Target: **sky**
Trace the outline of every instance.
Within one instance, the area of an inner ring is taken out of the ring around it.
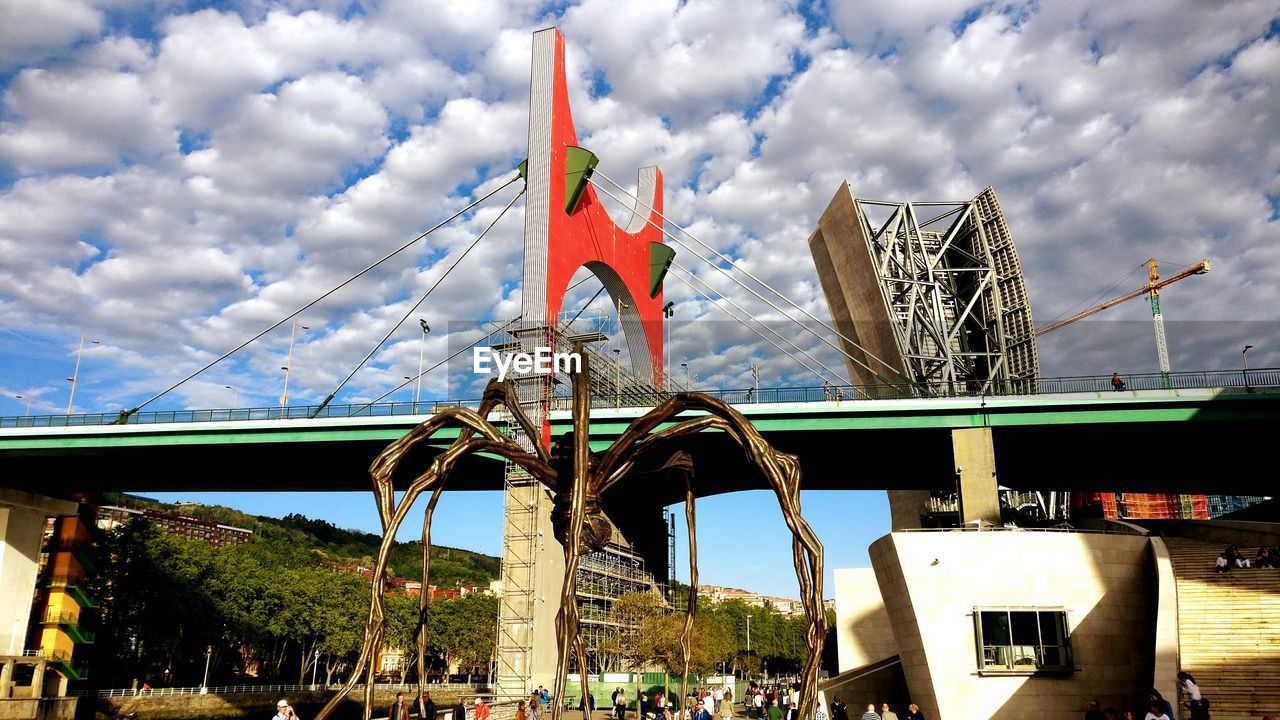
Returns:
[[[963,200],[994,186],[1021,256],[1036,320],[1041,324],[1142,284],[1142,263],[1154,256],[1166,273],[1208,256],[1213,271],[1171,286],[1162,297],[1174,370],[1239,368],[1246,343],[1250,367],[1280,366],[1280,101],[1280,2],[939,2],[935,0],[630,2],[595,0],[574,3],[280,0],[3,0],[0,4],[0,415],[65,414],[75,374],[75,411],[110,412],[137,405],[304,305],[508,179],[526,152],[530,41],[533,30],[557,25],[566,36],[571,99],[581,144],[598,154],[602,174],[630,186],[640,165],[662,167],[667,217],[821,318],[829,316],[805,241],[841,181],[860,197],[900,200]],[[288,363],[290,404],[318,403],[388,331],[391,338],[341,391],[337,403],[376,399],[416,372],[420,352],[431,365],[474,337],[445,330],[519,314],[523,202],[517,201],[418,310],[411,308],[519,191],[513,187],[302,314],[290,357],[290,323],[152,403],[148,408],[276,406]],[[678,259],[713,288],[713,301],[692,292],[676,271],[664,290],[677,305],[668,351],[702,387],[747,387],[753,361],[764,385],[819,384],[817,378],[724,315],[727,297],[821,356],[826,346],[683,250]],[[1156,371],[1149,307],[1138,299],[1043,339],[1040,354],[1043,376]],[[789,574],[786,535],[769,532],[755,574],[734,517],[771,517],[767,495],[707,500],[706,552],[707,581],[764,588],[762,577]],[[888,528],[882,493],[847,493],[807,505],[830,514],[824,531],[849,547],[829,554],[832,564],[866,565],[865,545]],[[352,497],[203,496],[270,515],[296,511],[371,530],[373,510]],[[440,542],[494,552],[501,540],[460,521]],[[500,517],[498,495],[455,498],[453,517]],[[463,379],[443,371],[426,376],[424,398],[456,395]],[[586,302],[600,286],[588,279],[565,306]],[[424,342],[416,317],[434,326]]]

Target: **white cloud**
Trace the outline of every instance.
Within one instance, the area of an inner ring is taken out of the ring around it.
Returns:
[[[62,0],[19,7],[19,23],[0,22],[0,65],[13,69],[0,86],[0,325],[65,343],[90,322],[103,331],[97,360],[116,369],[110,391],[85,388],[84,403],[129,404],[265,328],[509,177],[525,152],[530,33],[556,23],[565,31],[577,132],[611,178],[630,186],[638,166],[657,164],[665,171],[667,215],[820,317],[827,313],[804,241],[831,196],[846,178],[858,195],[907,199],[963,198],[995,185],[1018,243],[1037,316],[1048,318],[1154,254],[1165,268],[1210,255],[1215,271],[1168,290],[1169,320],[1267,319],[1280,299],[1276,197],[1280,195],[1280,115],[1274,101],[1280,41],[1264,36],[1280,2],[1186,5],[887,2],[831,3],[831,17],[805,20],[795,2],[580,2],[552,12],[535,3],[391,1],[349,14],[346,3],[252,0],[197,11],[136,5],[156,31],[131,37],[90,4]],[[499,211],[492,203],[304,313],[290,395],[318,400],[404,313]],[[427,360],[445,356],[449,321],[512,317],[520,308],[521,203],[414,315],[432,318]],[[672,334],[673,363],[687,360],[707,382],[744,386],[750,361],[779,353],[677,281],[665,290],[679,304]],[[225,404],[225,383],[267,402],[278,395],[288,324],[171,401]],[[349,397],[375,397],[416,367],[418,334],[412,319],[353,381]],[[1211,350],[1244,325],[1212,332],[1181,331],[1171,338],[1179,363],[1219,362]],[[780,322],[779,313],[681,250],[679,259],[756,317]],[[765,362],[766,381],[817,382],[794,361]],[[1054,351],[1096,371],[1106,344],[1072,351]],[[839,370],[828,347],[795,330],[788,337]],[[1137,304],[1114,317],[1143,319]],[[573,299],[584,303],[596,289],[589,283]]]

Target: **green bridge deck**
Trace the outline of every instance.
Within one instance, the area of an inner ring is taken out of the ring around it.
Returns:
[[[1201,389],[1066,393],[1025,396],[802,402],[743,402],[735,404],[774,445],[801,457],[805,489],[946,488],[954,481],[950,437],[952,428],[993,427],[1000,484],[1011,487],[1082,489],[1119,486],[1129,489],[1251,494],[1273,494],[1268,448],[1280,429],[1280,388]],[[426,415],[364,416],[48,427],[0,427],[0,486],[50,493],[84,490],[323,490],[368,488],[366,468],[382,447],[425,419]],[[711,430],[684,443],[695,455],[699,495],[764,487],[720,433]],[[502,486],[501,463],[481,456],[459,466],[450,488],[494,491]],[[592,445],[602,449],[647,408],[597,408],[592,414]],[[568,413],[556,412],[551,417],[553,437],[569,430]],[[434,451],[426,450],[406,465],[419,469]],[[449,429],[437,435],[437,450],[457,435]],[[677,495],[675,489],[654,487],[655,493]]]

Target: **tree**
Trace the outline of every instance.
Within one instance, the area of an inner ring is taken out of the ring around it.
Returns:
[[[656,661],[661,645],[658,632],[659,625],[655,620],[664,614],[663,600],[654,593],[636,593],[625,594],[614,600],[610,608],[609,619],[618,629],[603,641],[601,651],[618,658],[623,666],[636,673],[635,697],[639,698],[641,687],[640,675],[643,669]]]
[[[470,670],[482,664],[486,666],[492,657],[496,641],[497,620],[499,607],[497,598],[479,593],[474,593],[455,599],[433,601],[430,605],[427,624],[428,644],[451,664],[456,663],[460,669],[465,666]]]

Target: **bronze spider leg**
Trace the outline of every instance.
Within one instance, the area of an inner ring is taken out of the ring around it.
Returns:
[[[565,572],[562,586],[561,605],[556,617],[558,661],[554,692],[556,703],[553,710],[553,720],[560,720],[562,699],[567,682],[567,673],[571,637],[578,664],[582,695],[582,720],[590,720],[589,690],[585,660],[585,647],[580,633],[579,618],[574,586],[580,561],[582,536],[586,513],[586,504],[591,466],[591,454],[589,440],[589,420],[590,400],[589,375],[584,357],[584,367],[572,376],[573,457],[570,484],[570,515],[564,542]],[[575,344],[575,351],[581,355],[581,344]]]
[[[775,492],[785,521],[793,536],[793,560],[808,621],[806,639],[809,652],[802,674],[799,713],[806,718],[816,704],[817,682],[822,645],[825,638],[826,618],[822,603],[822,578],[823,550],[821,542],[801,515],[799,497],[800,473],[797,457],[773,449],[743,416],[726,403],[705,395],[681,393],[663,403],[631,424],[626,432],[611,446],[600,461],[598,471],[606,480],[600,487],[605,488],[621,480],[640,457],[676,439],[710,428],[723,430],[741,447]],[[646,434],[685,410],[701,410],[710,415],[682,422],[651,435]]]
[[[447,408],[426,421],[402,438],[392,443],[371,465],[370,474],[384,534],[375,566],[369,614],[364,641],[359,658],[348,681],[317,715],[317,720],[324,720],[352,690],[362,671],[370,678],[373,671],[371,660],[384,634],[383,596],[386,568],[396,532],[416,498],[426,490],[438,490],[459,460],[474,452],[491,452],[519,464],[535,476],[555,480],[555,471],[546,461],[546,451],[540,447],[537,455],[527,453],[513,441],[503,435],[479,413],[466,408]],[[461,426],[460,435],[446,451],[432,460],[427,470],[411,482],[400,504],[395,504],[392,480],[395,470],[408,451],[418,444],[428,441],[435,432],[450,424]],[[496,387],[491,382],[481,409],[486,414],[499,402],[510,401],[513,395],[509,388]],[[364,717],[368,720],[372,712],[372,682],[366,682]],[[531,425],[515,403],[507,407],[518,421],[528,429]],[[482,434],[483,439],[470,439],[474,433]]]
[[[687,687],[691,654],[691,637],[697,605],[697,592],[698,582],[695,498],[692,486],[692,476],[693,470],[691,458],[685,453],[680,453],[683,457],[685,466],[683,470],[686,492],[686,506],[685,511],[689,543],[690,585],[688,596],[687,611],[681,637],[681,649],[683,663],[681,689],[681,707],[688,711],[687,717],[692,720],[692,708],[683,708],[689,693]]]

